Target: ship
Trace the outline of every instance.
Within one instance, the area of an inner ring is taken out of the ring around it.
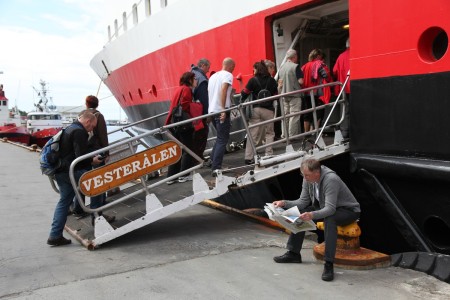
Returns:
[[[27,121],[26,125],[27,131],[30,135],[30,143],[38,146],[42,148],[48,140],[63,128],[63,119],[60,113],[56,109],[52,102],[52,99],[47,98],[48,89],[47,84],[44,80],[40,80],[40,90],[33,87],[39,98],[39,101],[35,105],[35,110],[27,114]]]
[[[30,136],[27,131],[25,127],[22,123],[26,120],[22,118],[18,109],[15,105],[10,111],[9,106],[9,99],[5,96],[5,92],[3,89],[3,85],[1,85],[0,90],[0,138],[3,139],[4,138],[10,141],[19,143],[29,145],[30,141]]]
[[[211,73],[220,70],[224,57],[232,57],[237,62],[233,75],[247,82],[252,75],[252,64],[263,59],[271,59],[279,69],[285,59],[286,50],[294,48],[299,54],[299,64],[304,64],[310,51],[320,47],[326,54],[325,64],[332,67],[345,46],[346,39],[350,39],[350,78],[351,88],[350,111],[350,150],[344,154],[321,162],[336,171],[352,190],[361,205],[360,225],[362,230],[361,245],[387,254],[416,251],[450,254],[450,141],[449,136],[450,86],[450,58],[448,36],[450,29],[450,2],[446,0],[421,1],[417,0],[261,0],[235,1],[181,0],[176,2],[160,1],[161,7],[156,11],[153,1],[142,1],[108,29],[108,43],[92,59],[91,66],[119,103],[131,123],[151,118],[137,126],[152,129],[162,127],[172,94],[178,85],[179,77],[201,58],[205,57],[211,61]],[[276,185],[286,199],[292,199],[299,195],[301,176],[298,170],[272,178],[266,185]],[[251,189],[254,194],[245,196],[245,192],[236,193],[226,205],[239,206],[240,197],[247,197],[247,202],[258,197],[258,189]],[[235,80],[232,87],[239,93],[239,81]]]

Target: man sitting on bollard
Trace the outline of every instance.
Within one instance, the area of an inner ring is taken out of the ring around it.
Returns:
[[[305,221],[324,219],[325,227],[325,254],[324,258],[325,262],[322,280],[327,281],[332,281],[334,277],[333,265],[336,251],[337,233],[337,226],[344,226],[352,223],[358,219],[361,211],[359,204],[347,186],[335,172],[325,166],[321,166],[320,162],[312,158],[303,160],[300,168],[303,178],[302,189],[300,199],[291,201],[282,200],[272,203],[277,207],[282,207],[286,209],[297,206],[301,213],[300,218]],[[296,234],[290,234],[287,244],[288,251],[283,255],[274,257],[274,261],[278,263],[301,263],[302,259],[300,253],[306,232],[303,231]]]

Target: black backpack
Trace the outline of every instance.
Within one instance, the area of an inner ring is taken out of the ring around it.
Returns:
[[[267,88],[269,81],[270,80],[267,80],[266,87],[258,92],[257,98],[258,100],[261,99],[266,98],[272,96],[272,95],[268,89]],[[260,87],[261,87],[261,84],[258,78],[256,77],[257,80]]]

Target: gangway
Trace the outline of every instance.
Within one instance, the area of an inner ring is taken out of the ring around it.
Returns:
[[[251,128],[297,115],[313,112],[315,126],[314,130],[294,136],[287,136],[270,144],[274,148],[274,155],[267,157],[255,155],[255,165],[241,165],[244,159],[242,151],[225,154],[223,170],[216,170],[214,175],[209,169],[203,168],[203,160],[181,143],[171,134],[170,129],[185,123],[211,116],[204,116],[150,130],[139,128],[135,133],[131,129],[151,118],[124,126],[117,130],[128,133],[129,138],[119,140],[104,148],[77,158],[71,165],[69,175],[79,203],[85,212],[96,214],[95,226],[91,226],[91,218],[70,216],[66,224],[66,230],[90,250],[94,249],[105,243],[206,200],[215,199],[227,193],[230,187],[241,188],[299,169],[302,160],[307,156],[322,160],[337,156],[349,151],[349,140],[342,137],[338,128],[344,119],[344,107],[347,103],[342,89],[335,102],[315,108],[313,90],[324,86],[345,85],[348,81],[348,75],[344,84],[337,82],[325,84],[314,88],[310,88],[240,104],[225,110],[231,112],[237,118],[241,118],[245,128],[234,132],[230,135],[246,133]],[[310,93],[312,100],[312,108],[293,114],[286,115],[281,108],[281,117],[249,126],[243,115],[243,110],[246,105],[251,105],[259,102],[279,100],[283,104],[283,98],[297,93]],[[149,157],[157,158],[158,153],[165,157],[171,152],[170,164],[180,158],[182,149],[190,154],[197,162],[193,167],[170,177],[157,176],[147,177],[147,173],[163,174],[167,165],[161,160],[160,164],[147,160],[147,168],[141,168],[144,160]],[[73,173],[75,165],[85,159],[99,154],[108,150],[112,158],[104,167],[97,168],[84,174],[80,182],[76,182]],[[89,208],[88,199],[84,202],[84,195],[93,196],[120,186],[121,192],[109,198],[106,204],[96,209]],[[114,180],[106,183],[100,180],[102,173],[109,172],[123,175],[118,183]],[[322,127],[317,125],[316,110],[331,109]],[[193,173],[193,181],[168,185],[167,182]],[[168,142],[161,141],[154,147],[148,145],[147,139],[154,136],[164,136]],[[110,224],[98,213],[102,211],[116,216],[116,221]],[[337,122],[331,123],[329,119],[338,106],[342,105]],[[269,145],[269,144],[259,145],[248,139],[256,154]],[[325,129],[335,129],[334,139],[322,137]],[[91,184],[96,183],[98,189],[87,190],[87,179]]]

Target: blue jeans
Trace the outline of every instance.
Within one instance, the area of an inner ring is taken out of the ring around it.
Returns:
[[[215,116],[213,124],[217,132],[217,138],[211,153],[212,166],[212,170],[221,169],[224,155],[225,154],[226,146],[229,140],[231,125],[230,117],[228,113],[225,119],[221,124],[219,115]]]
[[[72,202],[75,195],[75,192],[70,181],[69,174],[68,172],[55,173],[56,181],[58,185],[60,193],[60,198],[57,204],[55,209],[49,237],[50,239],[54,239],[58,238],[62,236],[63,231],[67,218],[69,208]],[[75,174],[75,180],[78,182],[82,174],[86,172],[86,170],[76,170],[74,176]]]

